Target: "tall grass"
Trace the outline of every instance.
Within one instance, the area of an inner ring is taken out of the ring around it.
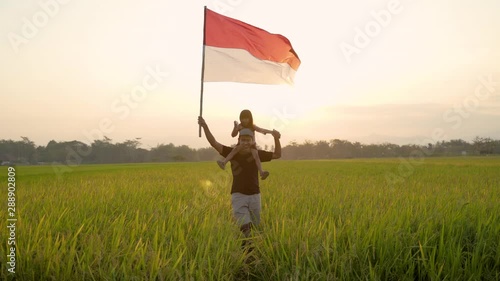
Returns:
[[[500,280],[500,158],[451,158],[446,159],[426,159],[422,165],[415,166],[412,174],[396,185],[388,185],[385,175],[398,169],[399,160],[279,161],[263,164],[272,175],[261,183],[263,205],[262,224],[253,232],[254,260],[250,265],[245,262],[246,256],[240,248],[241,238],[231,216],[230,195],[231,176],[229,171],[220,171],[215,163],[202,163],[82,166],[58,179],[48,167],[17,167],[17,190],[17,280],[318,280]],[[4,228],[0,237],[2,253],[7,253],[7,233]],[[7,279],[6,254],[0,256],[2,268],[0,278]],[[0,208],[0,219],[6,222],[6,208]],[[6,182],[4,173],[2,169],[1,181]],[[2,198],[8,198],[3,189]]]

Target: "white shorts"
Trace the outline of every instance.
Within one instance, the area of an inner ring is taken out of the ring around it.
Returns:
[[[239,226],[252,222],[252,224],[256,226],[260,223],[261,201],[260,193],[252,195],[247,195],[240,193],[232,193],[232,200],[233,214],[236,221]]]

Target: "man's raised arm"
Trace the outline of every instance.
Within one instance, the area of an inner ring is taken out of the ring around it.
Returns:
[[[209,129],[208,126],[203,118],[204,117],[199,116],[198,119],[198,124],[203,128],[206,138],[212,147],[218,151],[216,152],[222,153],[223,147],[220,143],[217,142],[212,134]]]
[[[274,147],[274,151],[273,154],[272,159],[279,159],[281,156],[281,146],[279,138],[280,140],[281,135],[278,131],[274,130],[273,129],[272,134],[274,138],[274,143],[275,143]]]

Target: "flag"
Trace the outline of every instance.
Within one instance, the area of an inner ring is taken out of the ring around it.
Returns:
[[[264,84],[293,84],[295,74],[300,64],[300,60],[293,49],[289,40],[280,34],[272,34],[264,30],[234,19],[227,17],[206,9],[205,14],[204,43],[204,63],[203,82],[234,82]]]

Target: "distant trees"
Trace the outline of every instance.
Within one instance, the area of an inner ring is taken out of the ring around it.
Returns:
[[[21,140],[0,140],[0,163],[5,162],[24,164],[50,164],[55,162],[68,164],[138,163],[147,162],[213,161],[221,156],[211,147],[196,149],[191,148],[187,145],[161,144],[149,149],[140,148],[141,144],[141,138],[130,139],[119,143],[113,143],[112,139],[105,136],[103,139],[93,141],[90,145],[75,140],[59,142],[52,140],[45,146],[37,146],[27,137],[21,137]],[[294,140],[282,148],[282,159],[298,160],[303,159],[332,159],[355,158],[392,157],[407,157],[419,153],[429,157],[436,156],[491,155],[500,155],[500,140],[496,140],[486,137],[477,137],[470,143],[460,139],[420,145],[411,144],[399,145],[389,143],[375,144],[365,144],[338,139],[315,141],[307,140],[300,144]],[[268,149],[273,150],[274,146]]]
[[[323,159],[346,158],[363,158],[386,157],[407,157],[412,155],[412,153],[419,153],[425,156],[453,156],[476,155],[490,155],[495,154],[500,155],[500,140],[494,140],[490,138],[486,138],[476,137],[472,143],[459,139],[438,142],[434,144],[420,145],[411,144],[403,145],[398,145],[389,143],[375,144],[362,144],[358,142],[353,143],[346,140],[333,139],[328,142],[324,141],[311,142],[307,140],[302,144],[293,141],[288,145],[284,147],[282,153],[283,159]]]
[[[111,139],[105,136],[103,139],[94,141],[90,145],[77,141],[67,141],[59,142],[52,140],[45,146],[40,146],[36,147],[34,143],[24,136],[21,141],[7,140],[0,140],[0,163],[7,162],[22,164],[49,164],[53,163],[78,164],[132,163],[153,162],[196,161],[211,161],[217,159],[219,154],[212,148],[193,149],[185,145],[176,146],[171,143],[167,144],[160,144],[149,150],[140,148],[141,142],[141,138],[130,139],[120,143],[113,143]]]
[[[0,162],[6,161],[13,162],[13,161],[21,163],[32,163],[37,161],[38,155],[38,151],[34,143],[29,138],[25,137],[21,137],[22,141],[4,140],[0,140]]]
[[[487,138],[475,137],[473,141],[473,145],[476,151],[478,151],[480,155],[499,154],[500,152],[500,141],[491,139],[492,138]]]

